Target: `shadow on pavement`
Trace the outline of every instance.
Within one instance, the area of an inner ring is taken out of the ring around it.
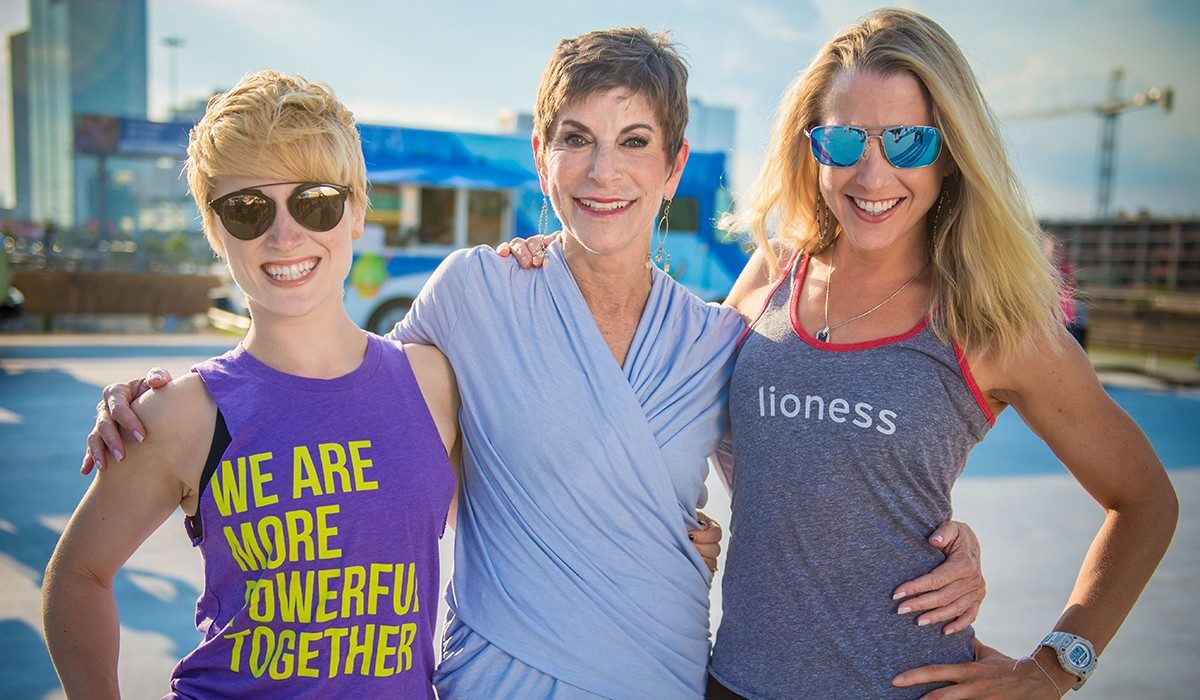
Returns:
[[[0,696],[7,698],[40,698],[53,691],[60,690],[59,682],[40,634],[23,621],[9,619],[0,621],[0,665]]]
[[[8,556],[16,565],[6,564],[6,577],[25,577],[28,581],[5,581],[5,587],[18,586],[25,590],[41,588],[45,568],[63,526],[91,482],[78,474],[85,436],[93,420],[93,409],[101,388],[58,370],[13,370],[0,367],[0,407],[10,418],[0,420],[0,526],[0,556]],[[160,635],[170,641],[171,653],[180,658],[195,646],[200,637],[193,627],[194,603],[200,591],[185,580],[166,574],[125,567],[118,575],[113,586],[124,628]],[[41,634],[29,626],[30,618],[40,618],[40,611],[22,611],[22,619],[0,619],[0,698],[40,697],[59,685]],[[190,548],[181,530],[178,547]]]

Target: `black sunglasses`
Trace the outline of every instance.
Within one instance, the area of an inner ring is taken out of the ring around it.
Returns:
[[[349,186],[309,182],[264,184],[231,192],[208,202],[229,233],[236,238],[247,241],[256,239],[268,230],[275,219],[276,211],[275,201],[257,188],[280,184],[293,184],[298,185],[286,199],[286,207],[296,221],[306,229],[316,232],[326,232],[336,227],[343,217],[346,199],[352,190]]]

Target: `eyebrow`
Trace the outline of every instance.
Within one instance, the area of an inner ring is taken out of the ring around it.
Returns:
[[[585,125],[575,120],[569,119],[564,119],[562,123],[562,127],[567,127],[586,132],[592,133],[591,129]],[[638,129],[645,129],[653,133],[655,130],[652,125],[645,123],[636,123],[628,125],[621,130],[621,134]]]

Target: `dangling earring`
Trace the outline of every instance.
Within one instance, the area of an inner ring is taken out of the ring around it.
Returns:
[[[537,232],[542,236],[546,236],[548,233],[548,212],[549,202],[548,195],[544,194],[543,197],[543,203],[541,208]]]
[[[943,185],[941,189],[936,203],[932,229],[931,229],[933,236],[937,236],[938,234],[941,223],[941,212],[947,198],[947,188]]]
[[[665,243],[669,233],[669,213],[671,200],[667,199],[664,203],[662,214],[658,222],[654,238],[658,240],[656,249],[652,254],[648,253],[647,262],[647,267],[654,265],[661,267],[664,273],[670,274],[670,263],[671,257],[669,252],[665,252]]]
[[[815,253],[826,248],[830,241],[829,209],[825,204],[819,190],[816,197],[817,215],[817,227],[820,234],[817,247],[811,252]]]

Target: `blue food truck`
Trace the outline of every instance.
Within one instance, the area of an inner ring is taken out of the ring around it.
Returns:
[[[432,272],[451,251],[467,246],[496,245],[514,236],[535,234],[542,203],[529,137],[359,124],[370,189],[370,208],[363,237],[355,242],[353,263],[346,287],[346,305],[356,323],[369,330],[385,334],[401,319]],[[748,258],[740,242],[718,231],[714,222],[729,206],[725,152],[692,152],[669,211],[670,233],[666,245],[671,255],[670,274],[706,301],[722,300]],[[103,158],[121,158],[146,161],[139,170],[154,174],[135,190],[160,192],[143,207],[155,211],[159,200],[190,209],[191,202],[180,199],[172,162],[184,159],[190,122],[165,122],[87,115],[80,119],[79,149],[82,157],[99,158],[97,172],[104,172]],[[229,283],[216,304],[234,325],[247,326],[244,298],[234,285]],[[109,137],[103,145],[83,137],[97,132]],[[181,219],[199,225],[194,209]]]
[[[356,323],[369,330],[384,334],[407,312],[412,300],[444,257],[457,248],[484,244],[494,246],[516,235],[527,236],[536,232],[542,200],[528,137],[443,131],[387,126],[359,125],[371,188],[371,207],[363,237],[355,243],[355,257],[347,285],[346,305]],[[720,153],[692,153],[670,209],[670,234],[666,244],[671,256],[670,274],[705,300],[722,300],[748,258],[739,241],[716,229],[715,219],[729,207],[729,194],[724,187],[726,154]]]

